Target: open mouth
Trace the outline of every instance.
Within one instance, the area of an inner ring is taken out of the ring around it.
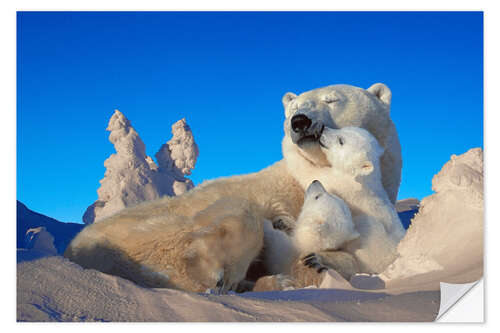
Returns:
[[[299,139],[297,143],[300,145],[304,144],[305,143],[314,142],[318,141],[318,139],[316,135],[306,135]]]
[[[297,144],[301,145],[305,143],[310,143],[317,142],[319,141],[321,146],[321,142],[320,139],[323,132],[325,126],[323,124],[321,128],[319,131],[315,131],[315,132],[311,134],[305,135],[298,140],[297,143]]]

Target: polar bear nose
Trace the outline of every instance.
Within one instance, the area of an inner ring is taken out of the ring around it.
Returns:
[[[294,115],[291,119],[291,125],[294,132],[303,132],[308,129],[311,125],[312,121],[308,117],[303,114],[297,114],[299,115]]]

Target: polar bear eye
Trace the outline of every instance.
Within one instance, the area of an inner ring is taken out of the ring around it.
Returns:
[[[338,139],[338,143],[341,145],[345,144],[344,143],[344,139],[343,138],[339,136]]]
[[[339,97],[334,94],[331,94],[324,96],[323,99],[324,102],[330,104],[328,103],[333,103],[339,100]]]

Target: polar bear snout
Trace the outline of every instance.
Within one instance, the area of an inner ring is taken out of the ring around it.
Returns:
[[[323,122],[317,119],[313,119],[309,116],[303,113],[300,113],[293,116],[290,120],[290,125],[291,129],[292,129],[290,133],[292,141],[296,144],[301,144],[307,141],[317,142],[322,133],[325,126],[324,126]]]
[[[296,114],[291,118],[291,122],[292,130],[297,133],[302,132],[304,132],[311,126],[312,122],[310,118],[303,114]]]

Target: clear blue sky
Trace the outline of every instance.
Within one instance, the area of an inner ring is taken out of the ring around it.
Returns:
[[[197,184],[206,179],[257,171],[280,159],[284,115],[280,99],[287,90],[298,93],[326,85],[344,83],[367,88],[373,83],[384,82],[393,92],[392,117],[399,132],[404,162],[400,198],[415,197],[422,198],[431,194],[431,178],[453,154],[462,154],[470,148],[483,146],[483,14],[476,12],[435,13],[361,12],[224,13],[96,12],[48,13],[20,12],[17,18],[17,197],[31,209],[63,221],[80,222],[85,208],[97,199],[97,191],[105,170],[103,162],[114,150],[105,129],[114,109],[119,109],[128,117],[146,145],[148,154],[152,156],[171,136],[171,124],[184,116],[193,131],[201,154],[191,178]]]

